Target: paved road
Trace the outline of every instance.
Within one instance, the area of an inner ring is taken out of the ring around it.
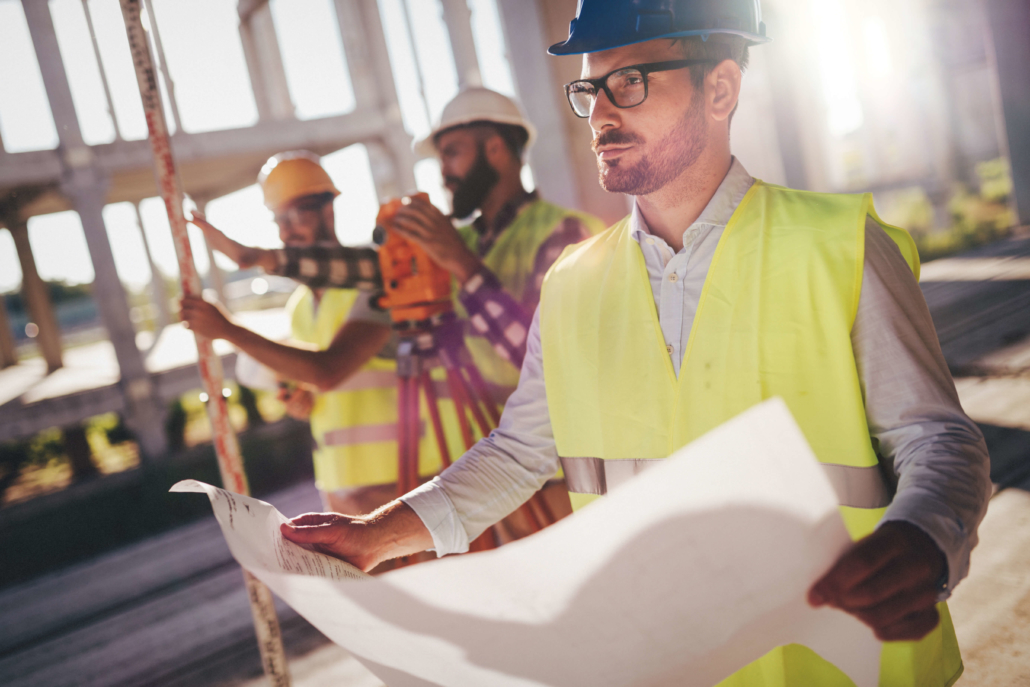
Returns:
[[[214,521],[210,519],[0,594],[0,684],[12,686],[260,685],[260,667],[241,579]],[[952,606],[968,668],[959,685],[1030,685],[1030,574],[1030,359],[1030,237],[999,243],[959,258],[926,265],[923,287],[967,411],[986,429],[994,460],[993,481],[1012,488],[996,496],[983,527],[970,578],[957,591]],[[279,609],[297,687],[340,685],[371,687],[380,684],[353,659],[285,607]],[[286,514],[298,513],[319,507],[313,487],[302,485],[269,498]]]
[[[240,568],[233,560],[213,517],[1,593],[0,601],[0,683],[6,687],[75,687],[123,685],[195,686],[237,684],[262,674]],[[281,602],[277,606],[291,660],[327,644],[324,637]],[[267,499],[285,513],[295,514],[319,509],[319,499],[312,485],[301,485],[273,495]],[[335,657],[339,668],[348,668],[357,680],[344,685],[379,685],[355,660],[344,654]]]

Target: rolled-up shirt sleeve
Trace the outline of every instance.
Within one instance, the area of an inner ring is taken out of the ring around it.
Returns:
[[[533,318],[528,337],[526,354],[518,386],[507,402],[498,427],[440,475],[400,499],[417,513],[431,533],[437,556],[467,551],[470,541],[523,504],[558,471],[559,463],[546,401],[539,329],[539,312]]]
[[[866,403],[867,420],[872,438],[887,471],[897,479],[897,492],[882,522],[907,521],[919,527],[931,537],[948,560],[948,583],[942,600],[968,572],[970,553],[977,542],[977,528],[985,513],[991,492],[987,449],[980,429],[963,411],[925,300],[898,247],[872,218],[867,223],[862,291],[851,338]]]

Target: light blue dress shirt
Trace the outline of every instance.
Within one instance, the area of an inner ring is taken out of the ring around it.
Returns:
[[[918,525],[934,540],[947,558],[949,575],[947,595],[968,572],[969,557],[991,493],[988,453],[980,430],[962,410],[927,307],[917,283],[897,246],[872,218],[867,219],[863,284],[851,338],[866,405],[868,427],[883,464],[897,477],[897,493],[883,521],[902,520]],[[558,471],[559,463],[547,406],[537,312],[531,328],[519,385],[507,402],[499,427],[438,477],[403,497],[431,532],[438,555],[463,552],[478,534],[517,508]],[[715,249],[726,225],[754,181],[735,158],[727,175],[699,218],[684,232],[683,249],[674,252],[664,240],[651,234],[635,206],[630,229],[644,256],[663,334],[677,375]]]

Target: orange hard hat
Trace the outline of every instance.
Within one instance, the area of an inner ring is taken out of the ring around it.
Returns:
[[[301,197],[326,193],[332,193],[334,197],[340,194],[328,174],[320,164],[319,157],[307,151],[292,151],[278,154],[270,158],[261,169],[257,181],[263,192],[265,205],[274,211],[289,202]]]

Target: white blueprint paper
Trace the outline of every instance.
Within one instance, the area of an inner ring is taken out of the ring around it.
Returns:
[[[835,493],[782,401],[772,399],[738,416],[578,513],[537,534],[494,551],[447,558],[369,578],[347,564],[297,546],[280,537],[278,525],[287,519],[270,505],[193,481],[179,482],[172,491],[206,491],[235,558],[328,637],[352,653],[391,687],[434,685],[457,687],[556,685],[712,685],[778,645],[803,643],[845,671],[859,687],[873,687],[878,683],[880,646],[869,629],[841,611],[810,608],[804,599],[808,588],[851,543],[837,509]]]

